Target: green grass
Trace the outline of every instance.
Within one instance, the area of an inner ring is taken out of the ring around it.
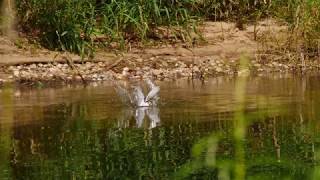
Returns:
[[[34,0],[29,1],[17,0],[17,7],[20,24],[24,31],[34,36],[39,37],[41,43],[45,46],[51,49],[66,50],[76,52],[82,54],[91,54],[94,50],[97,40],[100,44],[109,45],[116,42],[116,47],[124,49],[129,41],[144,41],[152,37],[155,30],[159,27],[166,27],[175,30],[176,37],[184,41],[188,41],[188,36],[193,28],[190,24],[192,24],[193,18],[188,10],[183,7],[188,7],[190,3],[188,1],[176,3],[169,1],[147,0],[134,1],[126,0],[113,0],[97,2],[92,0],[69,0],[71,1],[61,0],[46,1]],[[98,41],[103,38],[103,41]]]
[[[319,58],[320,56],[320,1],[316,0],[286,0],[288,1],[274,0],[268,9],[268,14],[272,17],[288,26],[288,30],[271,35],[267,33],[265,34],[261,34],[260,42],[262,47],[261,53],[272,54],[268,57],[270,61],[274,61],[274,55],[276,55],[280,61],[288,61],[298,63],[302,63],[305,59],[313,61]]]
[[[232,21],[237,22],[237,26],[240,28],[246,23],[250,23],[265,17],[273,17],[285,20],[289,25],[293,33],[291,40],[296,42],[302,48],[306,51],[315,52],[318,48],[318,40],[320,29],[320,2],[316,0],[268,0],[264,1],[260,0],[242,0],[238,1],[224,0],[113,0],[53,0],[49,1],[37,0],[16,0],[19,29],[21,29],[33,38],[37,38],[42,45],[51,49],[76,52],[82,55],[92,55],[97,46],[111,48],[127,49],[129,43],[134,43],[138,42],[145,43],[152,39],[163,41],[173,37],[173,41],[186,42],[192,41],[194,32],[198,33],[197,30],[197,24],[203,20],[224,21]]]

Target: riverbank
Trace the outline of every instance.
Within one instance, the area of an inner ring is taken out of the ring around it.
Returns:
[[[116,55],[115,53],[107,52],[103,49],[98,49],[94,58],[81,60],[80,56],[65,53],[50,51],[26,43],[12,42],[2,37],[0,48],[0,82],[34,83],[35,82],[64,82],[68,83],[77,82],[106,81],[112,78],[125,80],[126,79],[142,79],[148,77],[160,80],[171,80],[179,78],[203,78],[225,75],[245,75],[250,73],[261,74],[275,72],[292,73],[312,71],[318,71],[320,67],[320,62],[316,59],[312,59],[301,57],[293,57],[297,54],[288,54],[285,56],[269,49],[271,37],[279,40],[280,37],[288,33],[288,29],[286,25],[272,19],[268,19],[259,22],[255,25],[249,25],[243,30],[239,30],[234,23],[220,22],[205,22],[200,28],[205,42],[195,41],[193,47],[188,47],[183,44],[159,44],[155,47],[147,47],[143,49],[133,48],[130,51]],[[240,56],[246,56],[249,60],[249,68],[238,71],[239,62]]]

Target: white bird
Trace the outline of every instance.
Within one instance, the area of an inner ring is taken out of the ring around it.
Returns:
[[[123,103],[132,105],[135,109],[135,115],[136,123],[137,127],[142,127],[144,120],[146,114],[150,121],[149,128],[153,128],[157,126],[160,122],[159,113],[159,109],[156,107],[159,96],[160,87],[155,85],[150,79],[147,79],[146,82],[148,86],[149,91],[146,98],[140,86],[136,86],[129,90],[126,84],[119,83],[113,79],[111,79],[116,91],[120,97]],[[119,122],[118,127],[128,127],[129,123],[128,121],[133,114],[133,110],[130,110],[123,112],[121,117],[119,117]]]
[[[160,88],[151,82],[152,81],[148,79],[147,81],[146,81],[150,89],[150,90],[146,97],[144,95],[142,91],[141,87],[138,86],[134,88],[134,96],[136,104],[134,104],[138,107],[146,107],[154,105],[156,105],[156,103],[158,99],[158,94],[160,90]]]
[[[142,91],[141,87],[135,87],[134,92],[134,96],[136,104],[134,104],[138,107],[147,107],[151,105],[149,103],[145,101],[145,97]]]

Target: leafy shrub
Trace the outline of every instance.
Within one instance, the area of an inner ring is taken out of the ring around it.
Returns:
[[[34,36],[38,36],[43,45],[49,48],[54,49],[67,50],[83,54],[88,54],[92,52],[94,48],[94,42],[95,36],[101,35],[106,37],[108,43],[115,42],[120,43],[124,46],[129,37],[138,40],[146,40],[150,34],[152,34],[156,27],[163,26],[171,26],[180,27],[180,34],[186,33],[189,29],[188,24],[191,20],[188,9],[184,8],[189,6],[190,2],[186,1],[176,2],[168,0],[167,1],[149,0],[107,0],[105,1],[87,0],[17,0],[17,7],[21,28],[26,32]]]

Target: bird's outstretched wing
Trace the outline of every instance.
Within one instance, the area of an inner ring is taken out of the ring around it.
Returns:
[[[158,86],[154,86],[150,91],[146,97],[145,101],[148,102],[157,97],[158,93],[159,93],[160,89]]]
[[[149,79],[147,79],[145,80],[150,89],[153,89],[155,86],[155,84]]]
[[[116,92],[119,96],[121,101],[125,104],[131,103],[132,105],[133,101],[132,98],[129,92],[123,87],[118,83],[114,83],[115,86],[114,87]]]
[[[160,87],[155,85],[150,79],[147,79],[146,82],[148,85],[150,89],[150,90],[147,96],[146,97],[145,101],[148,102],[149,102],[155,98],[156,98],[160,90]]]

